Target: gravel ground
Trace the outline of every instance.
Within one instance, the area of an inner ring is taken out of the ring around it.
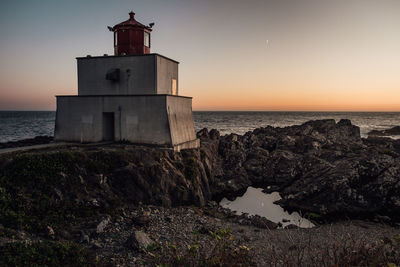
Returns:
[[[112,218],[108,215],[76,224],[72,228],[57,232],[50,228],[46,237],[33,235],[25,232],[6,229],[0,225],[0,246],[13,242],[28,242],[49,239],[79,243],[94,253],[99,262],[107,266],[152,266],[168,263],[168,266],[176,266],[176,259],[181,256],[186,264],[181,266],[197,266],[196,259],[210,259],[224,249],[227,243],[231,249],[226,255],[233,261],[228,266],[257,266],[382,266],[381,262],[369,262],[374,259],[394,255],[384,261],[386,267],[388,262],[400,265],[400,228],[376,222],[362,221],[349,221],[320,225],[313,228],[275,229],[268,229],[264,223],[260,225],[258,219],[254,221],[258,227],[252,225],[253,220],[239,216],[235,216],[230,212],[214,204],[208,207],[200,208],[191,206],[168,208],[146,205],[138,207],[128,207],[119,211]],[[234,265],[238,251],[245,252],[246,264]],[[189,249],[196,250],[194,254]],[[137,233],[141,234],[138,239]]]
[[[127,209],[122,216],[110,220],[102,233],[94,234],[92,233],[88,244],[94,249],[99,258],[118,266],[135,266],[146,265],[150,262],[155,263],[159,250],[136,252],[127,245],[127,241],[134,232],[139,230],[144,232],[154,241],[162,247],[168,245],[175,245],[183,250],[189,245],[197,244],[203,255],[210,255],[216,246],[216,241],[210,237],[210,232],[216,232],[222,229],[230,229],[232,237],[232,245],[238,247],[243,245],[249,248],[249,253],[259,266],[286,266],[309,265],[331,266],[345,257],[350,257],[347,252],[355,251],[361,247],[371,248],[382,243],[392,242],[396,235],[400,235],[400,228],[374,222],[356,221],[349,221],[326,225],[321,225],[311,229],[264,229],[250,225],[242,225],[229,219],[221,219],[206,215],[209,211],[195,207],[188,207],[166,208],[151,206],[142,206],[144,207]]]

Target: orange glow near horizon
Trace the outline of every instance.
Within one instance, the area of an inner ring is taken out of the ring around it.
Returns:
[[[244,97],[239,95],[239,96],[224,97],[222,96],[210,99],[206,96],[193,99],[193,110],[201,110],[224,111],[222,110],[233,111],[237,110],[244,111],[365,111],[398,112],[400,104],[399,98],[395,99],[392,103],[388,103],[387,99],[366,98],[366,97],[357,100],[351,99],[344,100],[340,97],[334,96],[329,96],[329,102],[324,102],[317,98],[313,98],[305,95],[289,97],[273,95],[264,95],[248,97]]]

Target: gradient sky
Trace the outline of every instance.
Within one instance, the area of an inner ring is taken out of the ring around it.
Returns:
[[[0,8],[0,110],[55,110],[55,95],[77,94],[76,56],[113,54],[113,37],[107,28],[127,19],[129,10],[135,11],[137,20],[145,24],[155,22],[152,38],[152,52],[164,55],[180,62],[179,86],[181,95],[193,96],[193,110],[247,110],[400,111],[400,0],[394,0],[230,0],[149,0],[141,1],[115,0],[68,0],[1,0]]]

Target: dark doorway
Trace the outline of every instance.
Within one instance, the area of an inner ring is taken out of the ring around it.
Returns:
[[[103,115],[103,140],[106,141],[113,141],[114,139],[114,113],[112,112],[104,112]]]

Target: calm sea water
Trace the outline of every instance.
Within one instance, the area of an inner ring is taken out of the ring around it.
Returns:
[[[42,135],[46,135],[53,136],[54,134],[55,112],[51,111],[0,111],[0,142],[14,141],[23,139],[32,138],[36,136]]]
[[[220,135],[232,133],[243,134],[250,130],[260,127],[270,125],[276,127],[281,127],[301,124],[309,120],[330,119],[334,119],[338,121],[341,119],[350,119],[354,125],[359,126],[363,137],[366,137],[368,132],[374,129],[385,129],[400,125],[400,112],[194,112],[194,118],[197,130],[204,128],[216,128],[222,133]]]
[[[362,136],[366,136],[366,133],[374,129],[385,129],[400,125],[400,112],[210,112],[196,112],[195,110],[194,115],[195,126],[197,131],[203,128],[218,129],[222,135],[232,133],[243,134],[258,127],[270,125],[276,127],[280,127],[300,124],[310,120],[333,118],[338,121],[343,118],[350,119],[356,125],[360,127]],[[54,130],[55,112],[51,111],[0,111],[0,142],[14,141],[28,138],[32,138],[39,135],[54,135]]]

